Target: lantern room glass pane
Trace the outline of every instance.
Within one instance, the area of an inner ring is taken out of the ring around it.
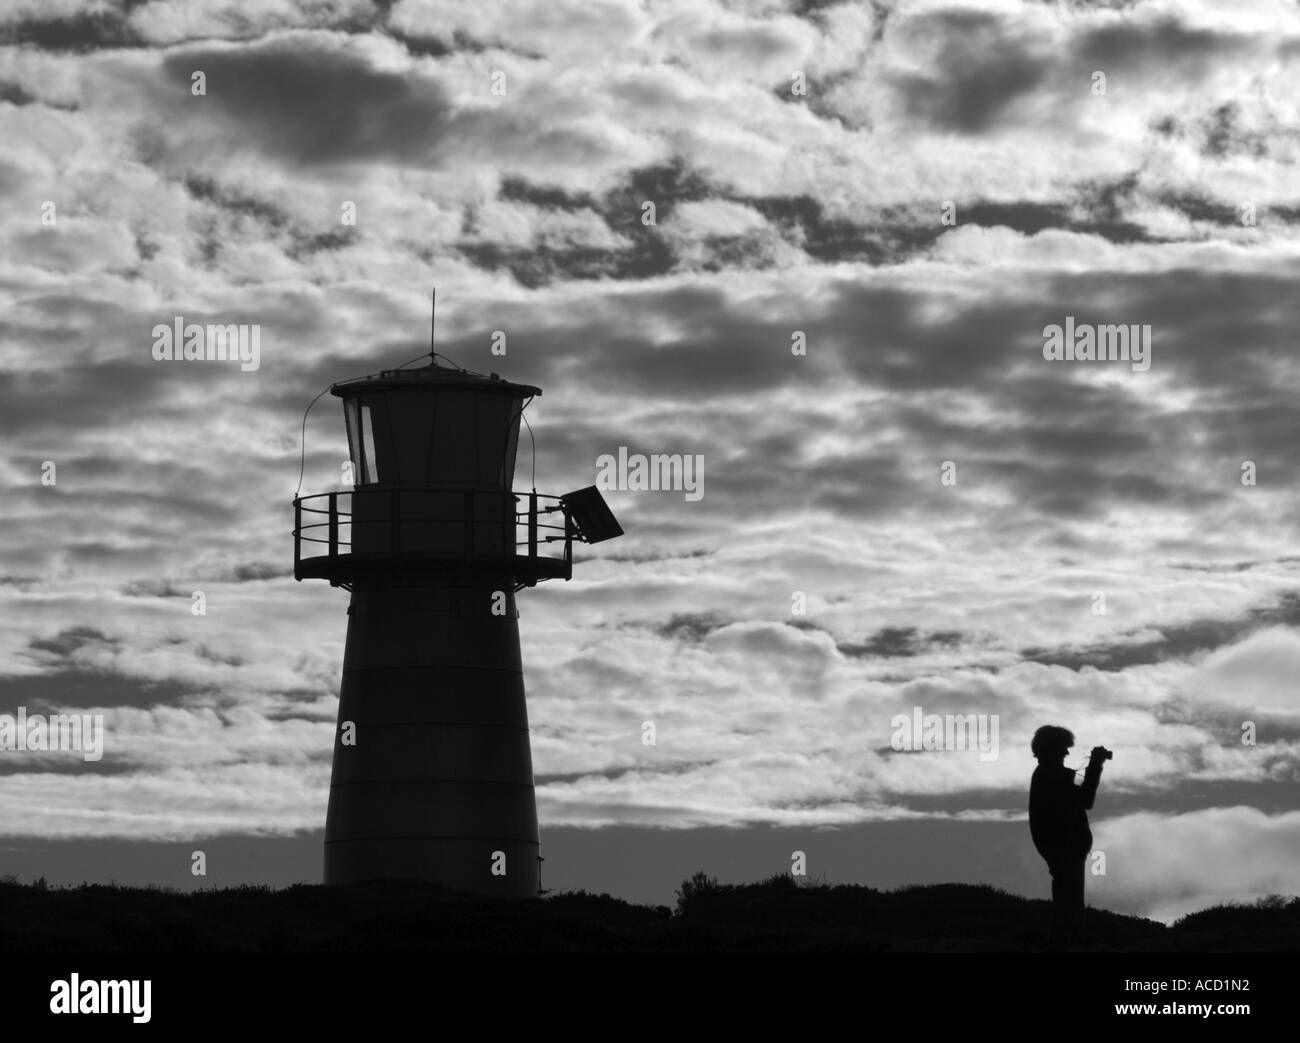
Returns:
[[[517,453],[518,439],[521,428],[524,404],[521,398],[508,398],[507,402],[508,414],[505,451],[502,464],[501,487],[508,490],[513,486]]]
[[[353,472],[353,480],[354,484],[362,482],[359,443],[359,419],[356,399],[345,399],[343,403],[350,458]]]
[[[410,390],[397,390],[389,393],[387,399],[392,443],[396,451],[396,476],[385,480],[406,484],[424,485],[431,482],[431,461],[435,448],[433,441],[435,412],[439,396],[425,392]]]
[[[347,399],[344,404],[346,426],[349,445],[349,453],[352,464],[354,485],[369,484],[376,482],[376,460],[374,434],[369,404],[355,399]]]
[[[361,483],[367,484],[379,481],[374,435],[373,431],[371,406],[368,402],[360,405],[361,459]]]
[[[497,487],[504,487],[503,473],[508,446],[508,428],[511,412],[516,403],[506,396],[494,394],[479,395],[477,416],[478,470],[477,480],[481,483]]]
[[[439,391],[434,422],[434,458],[432,462],[432,480],[438,484],[465,485],[477,481],[477,457],[475,411],[476,400],[481,396],[469,391]]]

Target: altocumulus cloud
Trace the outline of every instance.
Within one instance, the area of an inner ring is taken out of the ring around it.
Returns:
[[[403,361],[422,351],[429,283],[439,285],[439,346],[460,363],[544,386],[533,417],[539,489],[587,484],[604,452],[705,453],[706,496],[611,492],[629,539],[591,551],[573,584],[520,596],[542,822],[578,826],[842,825],[926,816],[989,823],[1022,818],[1032,728],[1053,719],[1117,750],[1094,821],[1112,860],[1099,899],[1164,914],[1223,896],[1295,889],[1295,825],[1281,809],[1297,773],[1295,517],[1300,253],[1294,223],[1300,16],[1271,4],[1084,7],[1063,4],[843,5],[362,3],[12,5],[0,14],[0,212],[6,545],[0,552],[0,690],[7,705],[73,706],[106,714],[103,777],[49,758],[3,766],[6,835],[156,839],[309,830],[322,822],[345,619],[343,597],[285,576],[302,407],[325,383]],[[263,362],[257,375],[152,363],[149,329],[174,317],[263,324]],[[1153,325],[1153,367],[1146,375],[1044,364],[1041,329],[1067,317]],[[918,706],[936,713],[1000,713],[999,760],[890,751],[890,718]],[[305,489],[339,488],[346,450],[337,415],[318,406],[308,425]],[[509,331],[507,359],[488,354],[495,329]],[[792,70],[807,74],[808,96],[790,94]],[[941,462],[957,463],[957,485],[939,483]],[[39,482],[45,460],[58,464],[57,486]]]

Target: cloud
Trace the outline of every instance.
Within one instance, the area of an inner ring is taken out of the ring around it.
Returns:
[[[191,141],[216,129],[230,147],[254,147],[298,164],[309,165],[368,160],[413,164],[438,162],[440,144],[452,131],[451,101],[437,80],[376,66],[381,48],[365,46],[346,38],[286,33],[243,47],[193,46],[168,54],[161,67],[178,133]],[[200,99],[189,93],[194,72],[206,74],[208,93]]]
[[[1014,103],[1032,93],[1047,76],[1049,65],[1047,56],[1035,50],[1016,24],[984,11],[954,9],[931,12],[908,21],[898,32],[910,40],[933,42],[932,62],[935,74],[900,74],[895,78],[908,115],[946,130],[977,132],[989,129],[996,121],[1012,118]]]
[[[1300,721],[1300,699],[1292,683],[1300,666],[1300,635],[1292,627],[1274,627],[1260,631],[1229,647],[1219,648],[1206,658],[1187,686],[1187,694],[1194,699],[1227,703],[1247,713],[1290,715]]]
[[[1112,909],[1144,909],[1147,916],[1167,921],[1214,904],[1248,900],[1264,894],[1300,894],[1300,813],[1293,812],[1270,816],[1250,807],[1209,808],[1176,816],[1135,815],[1109,820],[1095,830],[1094,849],[1106,851],[1107,875],[1089,877],[1091,889]]]

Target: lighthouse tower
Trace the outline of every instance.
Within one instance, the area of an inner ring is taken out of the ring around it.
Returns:
[[[295,578],[323,578],[351,593],[326,828],[324,870],[326,885],[395,877],[425,880],[460,890],[506,897],[532,897],[539,892],[539,837],[515,595],[542,580],[572,577],[572,542],[595,543],[622,533],[594,486],[561,497],[511,491],[522,410],[541,389],[435,364],[433,355],[427,367],[393,370],[333,385],[330,391],[342,400],[354,477],[353,489],[295,498]]]

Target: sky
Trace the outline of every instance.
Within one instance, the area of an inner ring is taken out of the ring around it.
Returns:
[[[430,289],[437,286],[437,348],[460,365],[543,388],[530,408],[538,490],[557,493],[594,483],[602,454],[682,454],[703,459],[703,495],[626,489],[605,493],[627,534],[577,553],[573,578],[521,593],[520,623],[546,884],[663,903],[697,869],[734,882],[790,871],[800,850],[810,879],[888,886],[961,879],[1046,898],[1049,879],[1028,838],[1029,737],[1043,723],[1074,729],[1073,768],[1098,744],[1112,749],[1094,812],[1090,903],[1165,919],[1218,902],[1300,891],[1300,458],[1300,292],[1300,6],[1276,1],[973,2],[274,0],[2,0],[0,21],[0,714],[102,713],[103,754],[0,749],[0,875],[196,886],[319,880],[347,594],[292,575],[292,500],[302,463],[304,493],[343,489],[347,445],[337,399],[306,406],[327,384],[403,363],[428,349]],[[155,327],[177,321],[259,326],[258,365],[155,359]],[[898,748],[895,717],[914,713],[997,718],[998,752]],[[1046,357],[1047,326],[1149,327],[1147,364]],[[534,457],[521,444],[515,487],[527,488]]]

